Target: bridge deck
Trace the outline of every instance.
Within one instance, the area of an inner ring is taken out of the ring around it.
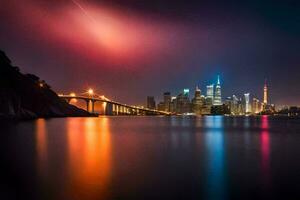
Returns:
[[[94,97],[81,96],[63,95],[59,95],[60,98],[68,100],[74,99],[78,99],[87,101],[88,102],[90,101],[95,102],[99,101],[101,102],[105,102],[114,105],[121,106],[127,108],[133,109],[150,113],[155,113],[163,115],[170,115],[171,113],[169,112],[156,110],[152,109],[144,108],[132,105],[129,105],[106,99]]]

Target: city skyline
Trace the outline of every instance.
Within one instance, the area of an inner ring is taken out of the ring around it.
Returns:
[[[246,91],[241,95],[233,93],[225,97],[222,96],[222,90],[223,88],[221,82],[220,77],[218,74],[216,83],[212,82],[206,86],[206,91],[200,89],[199,85],[196,85],[195,89],[184,88],[179,92],[176,93],[166,92],[163,93],[163,97],[158,97],[156,100],[154,96],[147,96],[146,108],[151,109],[156,109],[160,111],[164,111],[169,112],[175,114],[183,114],[206,115],[214,114],[243,115],[272,114],[273,114],[277,111],[281,110],[286,107],[278,107],[269,100],[271,96],[268,87],[267,80],[266,78],[264,84],[261,89],[262,94],[262,98],[260,98]],[[194,96],[190,94],[194,91]],[[157,106],[155,102],[159,102]]]
[[[230,2],[226,5],[213,2],[193,2],[188,5],[181,1],[160,1],[154,2],[126,1],[117,1],[104,2],[100,0],[76,1],[80,7],[72,1],[62,0],[56,3],[43,0],[29,0],[24,4],[20,4],[18,0],[4,1],[0,9],[1,25],[0,39],[1,47],[13,61],[14,65],[19,66],[23,73],[34,73],[49,83],[55,91],[64,92],[76,89],[82,91],[90,87],[113,99],[134,104],[144,104],[144,97],[148,95],[159,96],[163,88],[169,88],[170,92],[174,93],[182,88],[193,88],[197,85],[206,85],[210,83],[201,80],[212,80],[218,72],[224,81],[222,92],[224,97],[234,93],[243,95],[245,88],[250,92],[261,99],[261,92],[255,93],[261,89],[261,83],[266,77],[271,86],[272,96],[271,102],[280,105],[299,105],[300,99],[300,90],[296,87],[290,87],[298,85],[299,63],[299,51],[298,39],[299,31],[297,3],[293,1],[277,2],[250,1],[235,3]],[[108,21],[103,19],[112,19]]]
[[[268,89],[267,88],[267,79],[265,78],[263,83],[264,83],[261,87],[259,91],[250,92],[249,90],[245,89],[241,91],[238,93],[233,93],[234,89],[230,89],[233,91],[226,94],[224,95],[222,91],[221,99],[222,103],[226,97],[234,95],[237,96],[242,96],[246,93],[256,96],[254,97],[261,100],[261,102],[275,104],[270,101],[269,102],[270,97],[268,93],[269,93]],[[183,87],[177,90],[172,91],[167,89],[163,90],[160,90],[160,93],[163,93],[163,91],[171,91],[167,93],[169,93],[176,94],[180,93],[180,91],[184,90],[183,88],[189,89],[189,90],[193,91],[194,89],[196,90],[200,90],[202,94],[205,94],[205,96],[213,97],[216,93],[215,89],[219,82],[220,85],[220,75],[217,75],[216,84],[212,81],[201,81],[204,83],[209,83],[209,84],[205,86],[200,84],[196,84],[195,86],[190,88],[188,87]],[[161,99],[161,94],[157,94],[159,95],[151,95],[149,96],[155,97],[156,101]],[[268,99],[267,102],[264,101],[265,97]],[[221,87],[221,91],[225,88]],[[231,90],[227,88],[227,91]],[[268,92],[264,92],[267,91],[268,91]]]

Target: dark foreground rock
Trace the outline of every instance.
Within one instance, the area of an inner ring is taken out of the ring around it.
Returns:
[[[10,59],[6,56],[4,52],[0,50],[0,118],[19,119],[29,119],[41,117],[43,118],[54,117],[65,117],[72,116],[76,117],[85,116],[91,116],[91,114],[85,111],[67,103],[67,102],[59,98],[57,94],[49,88],[51,87],[36,76],[31,74],[23,74],[20,72],[18,67],[12,66]]]

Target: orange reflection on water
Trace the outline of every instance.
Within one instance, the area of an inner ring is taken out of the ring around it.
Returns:
[[[47,153],[48,155],[47,148],[47,134],[45,124],[45,119],[38,119],[36,122],[36,134],[35,132],[36,138],[36,145],[37,157],[38,169],[40,170],[45,169],[46,166],[47,168]]]
[[[68,152],[71,187],[71,192],[78,197],[79,196],[85,198],[102,197],[104,198],[107,194],[107,190],[111,174],[111,145],[109,127],[109,122],[107,118],[74,118],[68,120]]]

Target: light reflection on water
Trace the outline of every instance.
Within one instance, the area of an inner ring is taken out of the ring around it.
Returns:
[[[255,198],[281,195],[276,184],[282,180],[293,180],[285,183],[288,187],[282,189],[292,193],[297,190],[295,182],[300,181],[300,177],[293,175],[289,176],[285,171],[296,171],[300,166],[295,149],[299,148],[300,136],[294,133],[300,132],[300,120],[292,123],[278,120],[267,117],[255,118],[230,118],[219,116],[202,117],[111,117],[89,118],[71,118],[47,120],[41,119],[32,122],[20,123],[7,130],[12,136],[11,140],[2,142],[8,143],[9,148],[18,149],[9,152],[21,152],[23,159],[13,160],[10,165],[24,166],[25,160],[27,168],[20,168],[20,174],[30,174],[26,179],[34,185],[32,190],[39,199],[208,199],[229,199],[233,198],[242,199],[249,196]],[[283,171],[273,171],[284,167]],[[285,159],[284,166],[280,160]],[[281,151],[280,147],[284,147],[285,151]]]
[[[83,191],[83,194],[78,194],[91,198],[95,198],[94,194],[100,195],[102,197],[106,197],[107,187],[109,183],[111,171],[111,145],[108,119],[103,117],[100,121],[89,118],[84,119],[83,123],[79,123],[78,119],[74,118],[69,120],[67,124],[68,146],[68,161],[69,159],[68,167],[71,184],[71,192],[74,193]]]
[[[224,199],[226,195],[225,194],[225,178],[226,174],[224,160],[224,139],[223,135],[224,133],[222,129],[223,127],[223,117],[219,116],[209,117],[205,118],[204,122],[205,126],[209,127],[205,135],[205,142],[207,150],[207,181],[206,185],[207,189],[206,190],[207,194],[206,195],[206,199]],[[210,129],[214,127],[216,129]]]
[[[270,142],[269,129],[269,125],[268,116],[264,116],[262,117],[261,126],[262,129],[261,134],[261,139],[260,137],[261,142],[261,146],[262,164],[262,171],[264,188],[266,193],[269,193],[269,190],[271,186],[270,173]]]
[[[36,121],[36,140],[37,158],[37,162],[39,173],[42,175],[43,172],[41,171],[47,169],[48,150],[47,143],[47,135],[46,123],[44,119],[39,119],[37,120]]]

